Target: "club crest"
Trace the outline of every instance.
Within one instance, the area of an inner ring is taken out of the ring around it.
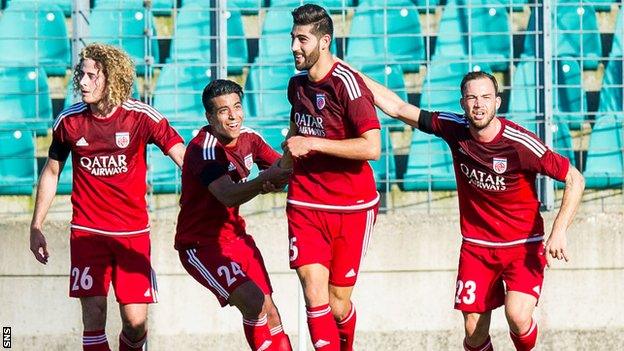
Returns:
[[[250,171],[253,166],[253,159],[252,154],[249,154],[245,156],[244,161],[245,167]]]
[[[116,134],[115,132],[115,137],[116,145],[121,148],[125,148],[129,145],[130,141],[130,139],[129,132],[117,132]]]
[[[493,158],[493,169],[496,173],[501,174],[503,174],[507,169],[507,158]]]
[[[319,110],[322,110],[325,106],[326,105],[325,94],[316,94],[316,105]]]

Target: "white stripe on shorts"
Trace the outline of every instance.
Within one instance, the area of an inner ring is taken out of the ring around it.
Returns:
[[[188,256],[188,262],[196,268],[212,288],[213,287],[224,299],[228,300],[229,296],[228,292],[221,286],[219,284],[217,280],[213,277],[205,266],[200,261],[195,254],[197,249],[187,249],[186,252]]]

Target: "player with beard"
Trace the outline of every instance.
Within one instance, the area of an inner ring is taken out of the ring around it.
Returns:
[[[352,350],[357,315],[351,297],[359,271],[361,260],[365,253],[376,217],[379,199],[372,170],[367,161],[378,159],[380,155],[380,126],[373,103],[373,97],[359,76],[347,67],[335,61],[329,50],[333,35],[333,21],[321,6],[307,4],[292,11],[294,23],[291,34],[293,54],[296,68],[303,72],[291,78],[288,89],[288,98],[292,107],[289,135],[282,148],[293,158],[293,175],[290,179],[287,206],[290,247],[290,266],[297,271],[304,292],[311,340],[316,350]]]
[[[376,105],[389,115],[425,132],[443,138],[449,146],[453,155],[460,210],[460,224],[463,240],[460,255],[454,307],[463,313],[465,329],[464,350],[494,350],[489,335],[491,310],[504,305],[511,338],[517,350],[532,350],[536,343],[537,325],[532,315],[541,293],[545,266],[550,258],[568,261],[566,230],[571,223],[581,200],[584,187],[584,179],[580,173],[567,159],[548,148],[532,133],[512,122],[496,115],[501,102],[495,77],[485,72],[472,72],[465,75],[461,83],[461,105],[464,115],[446,112],[430,112],[409,104],[382,85],[362,75],[374,95]],[[538,172],[565,183],[563,199],[549,235],[544,245],[544,224],[540,213],[535,182]]]

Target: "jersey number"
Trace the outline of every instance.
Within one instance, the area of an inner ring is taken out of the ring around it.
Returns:
[[[88,273],[91,267],[85,267],[81,275],[79,267],[73,267],[71,273],[73,280],[72,291],[80,290],[78,289],[89,290],[93,285],[93,278]]]
[[[297,259],[298,255],[298,249],[295,245],[296,239],[296,237],[293,237],[291,238],[290,239],[289,247],[290,251],[290,255],[289,259],[291,262]]]
[[[220,266],[217,270],[217,274],[220,276],[225,276],[225,278],[227,282],[228,287],[232,285],[236,280],[235,274],[236,275],[240,275],[244,277],[245,277],[245,275],[238,264],[235,262],[231,262],[231,273],[227,266]]]
[[[457,292],[456,291],[455,303],[459,304],[463,302],[465,304],[469,305],[475,302],[476,298],[475,294],[476,288],[476,283],[471,280],[466,281],[465,283],[460,280],[458,280],[456,284]],[[462,297],[461,297],[463,290],[466,294]]]

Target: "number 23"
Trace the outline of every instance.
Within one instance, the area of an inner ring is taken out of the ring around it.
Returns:
[[[463,302],[465,304],[469,305],[475,302],[476,298],[475,294],[476,288],[476,283],[471,280],[465,282],[458,280],[456,284],[456,290],[455,303],[459,304]],[[464,290],[465,294],[462,299],[462,290]]]

